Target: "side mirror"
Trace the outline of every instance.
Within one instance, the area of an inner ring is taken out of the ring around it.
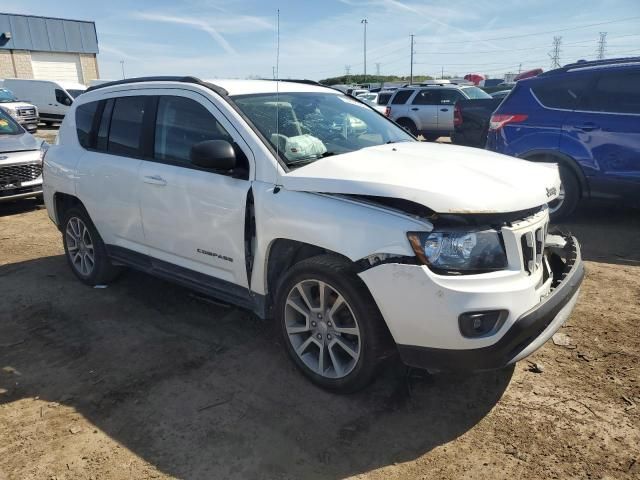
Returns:
[[[65,98],[63,103],[67,106],[71,106],[72,102],[72,101],[69,97]]]
[[[236,153],[233,147],[228,141],[222,140],[207,140],[193,145],[190,152],[190,159],[192,164],[199,167],[207,169],[226,171],[235,169],[237,160]]]

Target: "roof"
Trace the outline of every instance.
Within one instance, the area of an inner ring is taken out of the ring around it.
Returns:
[[[89,53],[99,53],[95,23],[91,21],[74,20],[66,19],[4,13],[0,13],[0,49],[8,49],[51,52]],[[9,32],[11,38],[7,39],[1,34]]]
[[[314,82],[307,80],[300,80],[280,81],[276,82],[271,80],[244,80],[222,79],[206,80],[204,81],[192,76],[156,76],[154,77],[146,77],[132,78],[103,83],[91,86],[87,92],[125,85],[130,85],[134,86],[151,82],[162,83],[171,83],[175,82],[201,85],[206,87],[212,89],[222,95],[239,95],[273,93],[277,91],[281,93],[308,92],[341,93],[333,88],[323,86]]]
[[[587,61],[580,61],[542,73],[537,77],[546,77],[565,72],[569,72],[590,69],[595,69],[618,66],[622,67],[631,65],[636,66],[640,63],[640,57],[623,57],[621,58],[617,58]]]

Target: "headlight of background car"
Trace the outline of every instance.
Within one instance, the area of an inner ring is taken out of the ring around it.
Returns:
[[[496,230],[485,230],[472,232],[458,231],[411,232],[407,234],[412,247],[418,259],[435,271],[447,271],[451,273],[479,273],[504,269],[507,267],[507,259],[501,236]]]

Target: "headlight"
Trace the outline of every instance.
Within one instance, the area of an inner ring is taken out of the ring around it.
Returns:
[[[43,164],[44,158],[50,146],[46,141],[42,141],[41,145],[40,146],[40,160],[41,164]]]
[[[504,269],[508,266],[505,250],[500,234],[496,230],[472,231],[412,232],[407,234],[412,247],[418,259],[435,271],[439,272],[460,273],[479,273]]]

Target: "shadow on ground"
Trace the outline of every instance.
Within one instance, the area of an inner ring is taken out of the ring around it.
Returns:
[[[271,326],[242,311],[196,297],[187,290],[136,272],[127,273],[106,290],[83,287],[70,273],[62,255],[0,267],[0,283],[5,300],[0,305],[0,363],[16,370],[21,375],[0,372],[0,386],[8,391],[0,397],[2,403],[34,397],[72,406],[96,427],[162,471],[180,478],[312,478],[341,477],[361,473],[383,465],[411,460],[465,433],[482,419],[500,399],[513,373],[512,369],[475,375],[430,377],[418,372],[409,372],[392,361],[377,382],[359,394],[344,396],[329,394],[311,385],[294,369]]]

